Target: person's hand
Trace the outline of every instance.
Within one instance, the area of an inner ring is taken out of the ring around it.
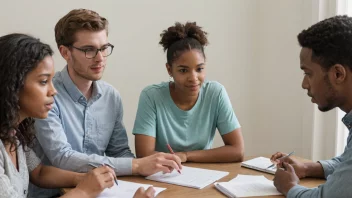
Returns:
[[[107,166],[103,166],[96,168],[87,173],[85,177],[79,183],[76,188],[82,191],[90,197],[95,197],[102,191],[106,188],[111,188],[114,184],[114,180],[116,176],[114,170],[110,168]]]
[[[285,162],[278,164],[278,168],[275,174],[274,180],[274,184],[278,191],[282,193],[286,196],[289,190],[293,187],[299,183],[299,179],[296,174],[294,168],[289,164]]]
[[[181,162],[186,162],[187,160],[187,153],[185,152],[176,152],[175,154],[180,158]]]
[[[305,178],[307,174],[306,173],[306,167],[304,163],[300,162],[297,160],[293,159],[290,157],[286,157],[282,159],[278,159],[285,156],[288,155],[280,152],[276,152],[278,153],[273,154],[270,159],[273,163],[278,164],[282,164],[280,163],[285,162],[291,165],[294,169],[296,174],[300,179]]]
[[[175,154],[161,153],[161,152],[146,157],[137,159],[133,159],[132,163],[133,169],[133,173],[145,176],[148,176],[160,171],[164,172],[165,173],[169,173],[173,171],[173,169],[180,170],[182,169],[181,163],[181,159],[176,155]]]
[[[154,188],[152,186],[150,187],[146,190],[142,187],[139,188],[134,195],[133,198],[154,198],[155,192]]]

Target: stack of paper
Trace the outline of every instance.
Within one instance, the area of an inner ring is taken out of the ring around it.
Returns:
[[[228,172],[219,171],[204,169],[182,166],[181,174],[174,170],[170,173],[164,174],[161,172],[159,172],[150,176],[146,177],[146,179],[173,184],[178,185],[194,188],[201,189],[210,184],[215,182],[216,181],[229,174]]]
[[[258,157],[247,161],[242,162],[241,165],[242,166],[248,168],[254,169],[260,171],[272,174],[276,174],[275,173],[277,169],[276,166],[271,167],[273,168],[268,168],[272,163],[269,158],[262,157]]]
[[[281,193],[277,191],[277,190],[273,184],[273,181],[267,179],[263,176],[242,175],[238,175],[237,177],[228,182],[219,182],[214,184],[216,188],[228,197],[232,198],[241,197],[261,196],[276,195],[281,195]]]
[[[118,180],[118,185],[114,184],[114,186],[110,188],[106,188],[97,198],[113,198],[118,197],[129,198],[133,198],[133,196],[139,187],[144,187],[146,191],[151,185],[137,183],[124,181]],[[155,191],[155,196],[156,196],[161,192],[167,188],[164,188],[154,187]]]

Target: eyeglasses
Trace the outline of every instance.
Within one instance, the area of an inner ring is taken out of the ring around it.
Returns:
[[[76,49],[85,53],[85,57],[89,59],[95,58],[99,51],[100,51],[103,57],[107,57],[107,56],[111,55],[114,47],[111,43],[108,44],[99,49],[93,48],[92,47],[88,48],[79,48],[72,45],[68,47],[71,47],[75,49]]]

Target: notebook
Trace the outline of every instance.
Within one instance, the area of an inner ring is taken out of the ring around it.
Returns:
[[[217,189],[228,197],[232,198],[241,197],[263,196],[276,195],[281,195],[281,193],[277,191],[277,190],[273,184],[273,181],[267,179],[263,176],[242,175],[238,175],[237,177],[232,180],[228,182],[218,182],[214,184]]]
[[[272,163],[269,158],[262,157],[258,157],[247,161],[242,162],[241,165],[242,166],[248,168],[253,169],[264,172],[272,174],[275,174],[276,170],[276,166],[275,166],[271,168],[266,168],[269,167],[271,164],[272,166]]]
[[[138,188],[143,187],[146,189],[153,185],[143,184],[118,180],[118,185],[114,184],[114,186],[110,188],[106,188],[104,191],[99,194],[97,198],[113,198],[118,197],[129,198],[133,198],[133,196],[137,190]],[[167,188],[164,188],[154,187],[155,191],[155,197],[161,192],[165,190]]]
[[[188,187],[199,189],[201,189],[211,184],[229,174],[229,172],[220,171],[205,169],[183,166],[181,172],[181,174],[176,171],[178,170],[174,170],[170,173],[163,174],[162,172],[159,172],[149,176],[145,179],[161,182],[178,185]]]

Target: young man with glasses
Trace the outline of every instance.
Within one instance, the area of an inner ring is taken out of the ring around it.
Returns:
[[[58,21],[55,27],[55,37],[60,53],[67,63],[66,67],[55,75],[53,82],[58,94],[54,97],[55,101],[47,119],[35,120],[35,125],[38,141],[34,149],[43,162],[48,165],[53,165],[60,168],[79,172],[88,171],[88,163],[99,164],[106,164],[114,168],[116,175],[128,175],[137,174],[146,176],[159,171],[169,172],[173,169],[181,170],[181,160],[175,155],[163,153],[159,153],[145,158],[135,159],[129,148],[126,131],[123,122],[123,110],[120,95],[111,85],[101,80],[106,64],[107,57],[112,54],[114,46],[108,42],[108,21],[92,10],[78,9],[70,12]],[[48,197],[55,196],[59,191],[55,189],[50,190],[40,189],[31,184],[30,191],[30,197]]]

